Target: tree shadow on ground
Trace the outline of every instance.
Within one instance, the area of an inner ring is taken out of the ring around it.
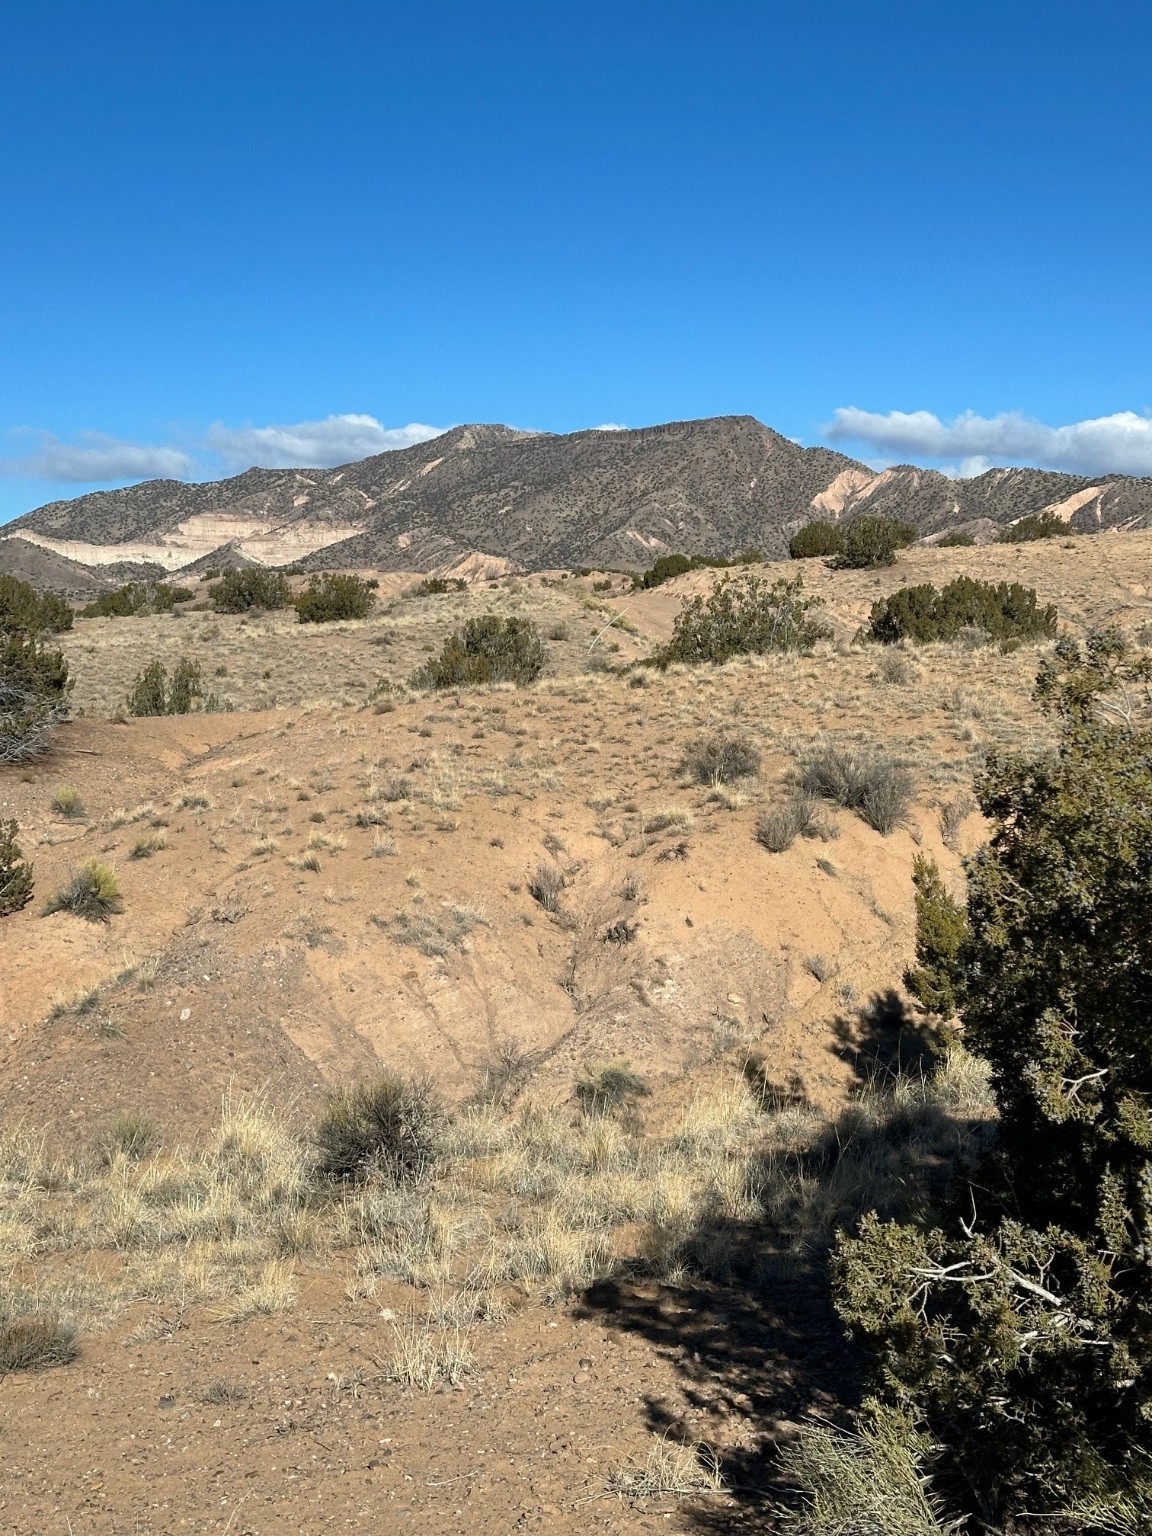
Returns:
[[[583,1298],[581,1313],[609,1327],[641,1337],[675,1365],[681,1379],[681,1400],[673,1403],[651,1395],[644,1399],[649,1430],[688,1444],[715,1442],[722,1447],[722,1471],[732,1497],[685,1504],[679,1513],[692,1530],[729,1536],[772,1530],[774,1445],[807,1415],[839,1416],[859,1398],[860,1363],[833,1310],[825,1260],[790,1257],[768,1242],[764,1231],[732,1224],[726,1233],[708,1232],[708,1244],[731,1243],[750,1272],[730,1283],[695,1281],[676,1286],[635,1278],[610,1279],[593,1287]],[[728,1446],[733,1420],[741,1420],[738,1448]]]
[[[742,1222],[707,1215],[678,1246],[688,1272],[719,1277],[673,1284],[635,1274],[604,1281],[585,1293],[580,1310],[603,1326],[640,1336],[675,1365],[682,1386],[678,1402],[645,1399],[649,1429],[684,1443],[716,1444],[730,1496],[682,1504],[679,1515],[688,1528],[705,1536],[745,1536],[777,1530],[774,1509],[783,1492],[776,1480],[776,1447],[792,1437],[800,1423],[813,1417],[844,1421],[863,1391],[865,1358],[848,1339],[833,1307],[830,1258],[834,1231],[852,1227],[865,1209],[876,1209],[882,1217],[904,1217],[922,1200],[938,1197],[966,1122],[936,1104],[896,1103],[883,1092],[899,1073],[928,1076],[933,1063],[932,1036],[911,1017],[897,993],[875,994],[853,1019],[835,1019],[836,1047],[853,1065],[865,1098],[822,1125],[809,1117],[807,1138],[782,1160],[778,1149],[764,1152],[750,1170],[750,1181],[768,1192],[763,1205],[775,1215]],[[772,1081],[769,1060],[749,1060],[745,1075],[768,1113],[810,1110],[798,1078]]]
[[[851,1016],[841,1015],[831,1020],[834,1037],[833,1052],[852,1066],[861,1085],[869,1085],[891,1079],[898,1075],[924,1076],[928,1074],[939,1054],[939,1039],[927,1022],[910,1011],[904,997],[893,988],[875,994]]]

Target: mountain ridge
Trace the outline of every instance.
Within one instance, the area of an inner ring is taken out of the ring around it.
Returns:
[[[2,537],[20,537],[78,563],[98,567],[129,560],[177,571],[225,548],[254,563],[320,569],[348,566],[441,571],[481,556],[512,570],[584,565],[645,566],[662,553],[731,555],[753,545],[770,557],[784,555],[790,533],[814,516],[836,519],[864,512],[901,516],[927,538],[968,524],[984,537],[1024,515],[1053,509],[1078,531],[1152,526],[1152,479],[1077,476],[1024,468],[994,468],[971,480],[954,480],[934,470],[904,464],[877,471],[826,446],[802,447],[749,415],[661,423],[643,428],[552,434],[489,424],[465,424],[424,442],[327,469],[251,469],[217,482],[152,481],[47,504],[6,525]]]

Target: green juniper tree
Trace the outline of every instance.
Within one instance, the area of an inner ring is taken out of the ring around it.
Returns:
[[[935,1470],[977,1519],[999,1528],[1026,1512],[1031,1530],[1141,1532],[1152,1525],[1152,662],[1111,631],[1092,635],[1083,649],[1064,639],[1040,671],[1036,697],[1061,723],[1060,747],[1050,757],[991,759],[976,788],[993,831],[989,845],[970,862],[966,928],[924,869],[918,877],[919,967],[909,978],[934,1010],[959,1006],[967,1045],[989,1061],[1000,1118],[995,1151],[940,1226],[925,1228],[867,1219],[856,1237],[841,1240],[835,1266],[839,1310],[853,1332],[874,1351],[880,1394],[920,1423],[936,1447]]]

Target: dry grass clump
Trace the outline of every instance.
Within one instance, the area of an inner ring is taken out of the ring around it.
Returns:
[[[474,1366],[468,1328],[457,1322],[436,1323],[430,1315],[423,1323],[410,1315],[404,1322],[392,1321],[393,1347],[383,1366],[386,1379],[416,1390],[430,1391],[440,1384],[455,1386]]]
[[[508,1287],[552,1303],[624,1269],[679,1280],[692,1273],[720,1279],[756,1268],[764,1241],[809,1252],[869,1209],[886,1216],[912,1217],[943,1190],[955,1158],[973,1158],[987,1138],[991,1114],[985,1068],[955,1048],[928,1078],[902,1078],[864,1093],[832,1123],[808,1107],[800,1094],[773,1096],[737,1076],[700,1084],[670,1133],[647,1133],[631,1107],[644,1085],[625,1062],[583,1074],[582,1113],[521,1098],[527,1057],[516,1049],[495,1065],[503,1082],[451,1118],[430,1084],[391,1076],[334,1094],[309,1143],[293,1135],[264,1101],[227,1099],[215,1130],[196,1145],[161,1150],[146,1119],[122,1115],[107,1128],[92,1166],[51,1159],[38,1139],[14,1131],[0,1137],[0,1267],[28,1274],[36,1307],[98,1319],[137,1299],[211,1305],[218,1320],[238,1320],[291,1306],[300,1259],[350,1248],[357,1295],[371,1295],[382,1275],[429,1290],[428,1320],[397,1341],[396,1379],[412,1383],[451,1379],[470,1328],[504,1309]],[[89,1293],[78,1290],[59,1262],[62,1252],[117,1252]]]
[[[54,795],[51,804],[51,808],[57,815],[70,820],[83,820],[86,815],[86,809],[82,798],[77,790],[71,786],[62,786]]]
[[[760,765],[760,752],[748,736],[719,734],[699,738],[687,747],[680,763],[680,772],[692,782],[711,787],[730,784],[757,775]]]
[[[391,919],[372,918],[374,922],[386,931],[393,942],[413,947],[429,958],[443,958],[453,950],[466,948],[468,936],[478,927],[487,925],[483,913],[472,907],[454,904],[438,915],[417,909],[398,913]]]
[[[0,1321],[0,1377],[12,1372],[41,1370],[70,1363],[79,1355],[75,1329],[65,1323],[54,1313],[34,1313]]]
[[[876,1406],[855,1434],[826,1423],[804,1427],[795,1442],[783,1451],[778,1465],[783,1481],[793,1489],[796,1501],[776,1511],[782,1530],[793,1536],[924,1536],[948,1536],[960,1526],[945,1519],[940,1504],[930,1491],[923,1469],[929,1445],[899,1413]]]
[[[297,1298],[297,1287],[292,1263],[280,1260],[267,1264],[253,1281],[239,1290],[220,1314],[223,1321],[238,1323],[255,1316],[269,1316],[292,1309]]]
[[[545,911],[554,912],[559,910],[561,894],[566,884],[566,878],[563,871],[556,865],[542,860],[526,885],[529,893]]]
[[[74,872],[69,882],[49,897],[41,911],[45,917],[64,910],[91,922],[105,923],[114,915],[123,912],[123,900],[113,869],[94,859],[87,862]]]
[[[439,1154],[447,1118],[445,1106],[429,1080],[384,1073],[372,1082],[334,1091],[316,1130],[319,1169],[330,1178],[363,1180],[373,1176],[394,1182],[416,1184],[427,1179]]]
[[[718,1455],[713,1448],[702,1443],[685,1444],[663,1435],[651,1446],[643,1464],[637,1468],[621,1468],[613,1471],[608,1480],[608,1490],[627,1498],[688,1497],[726,1492]]]
[[[156,1148],[160,1140],[158,1128],[148,1116],[135,1113],[122,1113],[115,1116],[100,1134],[97,1143],[98,1150],[104,1162],[110,1165],[119,1158],[126,1158],[137,1161]]]
[[[650,1090],[641,1076],[634,1071],[629,1062],[622,1060],[588,1068],[576,1082],[574,1090],[578,1104],[585,1115],[609,1114],[635,1104],[636,1100],[649,1094]]]
[[[779,853],[789,849],[797,838],[828,840],[835,835],[834,825],[824,813],[817,797],[798,790],[780,804],[763,813],[758,819],[756,833],[757,841],[770,852]]]
[[[856,812],[869,826],[886,835],[905,820],[914,800],[914,788],[911,775],[905,767],[887,758],[852,751],[829,748],[809,759],[802,769],[801,786],[807,793],[833,802]]]
[[[138,839],[133,845],[129,852],[128,856],[132,861],[150,858],[167,847],[167,838],[163,831],[146,835]]]

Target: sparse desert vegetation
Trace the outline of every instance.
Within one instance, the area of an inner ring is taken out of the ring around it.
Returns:
[[[21,1412],[48,1390],[91,1466],[111,1459],[111,1393],[141,1438],[180,1422],[185,1487],[210,1488],[214,1437],[233,1426],[235,1462],[273,1499],[291,1495],[270,1467],[303,1467],[329,1502],[347,1464],[430,1520],[465,1505],[455,1482],[573,1532],[600,1508],[625,1528],[851,1531],[862,1510],[883,1536],[942,1532],[969,1515],[975,1485],[1002,1524],[1024,1497],[990,1472],[1003,1427],[976,1409],[1018,1389],[969,1351],[959,1374],[917,1369],[967,1328],[943,1271],[987,1258],[1040,1287],[971,1294],[968,1321],[987,1358],[992,1326],[1059,1331],[1060,1306],[1136,1348],[1142,1304],[1101,1242],[1139,1266],[1123,1229],[1056,1228],[1061,1188],[1035,1183],[1036,1211],[984,1209],[989,1151],[1023,1158],[1034,1136],[1058,1177],[1091,1179],[1097,1210],[1136,1209],[1139,1159],[1118,1160],[1144,1085],[1126,1077],[1114,1100],[1094,1085],[1133,1069],[1058,1025],[1060,997],[1026,1020],[1029,1060],[1018,1068],[998,1019],[1020,1017],[1028,979],[995,966],[995,933],[1017,919],[1003,872],[1052,908],[1043,932],[1071,935],[1055,885],[1016,874],[1003,807],[1025,807],[1050,870],[1067,825],[1005,765],[1041,760],[1064,809],[1088,796],[1093,825],[1120,829],[1142,814],[1140,766],[1098,733],[1140,731],[1148,654],[1136,639],[1152,566],[1142,534],[1112,539],[903,550],[895,569],[804,568],[804,588],[750,563],[734,575],[699,567],[614,598],[559,577],[422,593],[383,582],[369,617],[299,625],[294,610],[82,618],[51,642],[74,681],[75,719],[51,728],[51,756],[6,769],[0,859],[9,1037],[1,1075],[0,1370]],[[884,648],[857,638],[874,608],[910,585],[944,593],[969,563],[972,582],[1028,586],[1058,624],[1016,649],[918,635]],[[1098,1434],[1095,1483],[1077,1483],[1055,1435],[1025,1453],[1038,1472],[1025,1491],[1045,1536],[1113,1529],[1145,1496],[1109,1434]],[[1073,1426],[1081,1397],[1134,1435],[1125,1389],[1073,1340],[1054,1354],[1024,1339],[1028,1400]],[[1108,857],[1115,976],[1144,974],[1127,912],[1142,910],[1120,830],[1074,843],[1092,889]],[[441,687],[412,686],[413,674],[489,642],[530,658],[532,676],[480,677],[469,662]],[[237,710],[169,712],[172,677],[184,656]],[[162,712],[118,713],[152,661],[163,667]],[[685,660],[665,654],[685,615],[709,643]],[[935,1288],[931,1315],[917,1313],[905,1259]],[[799,644],[742,646],[779,619]]]

